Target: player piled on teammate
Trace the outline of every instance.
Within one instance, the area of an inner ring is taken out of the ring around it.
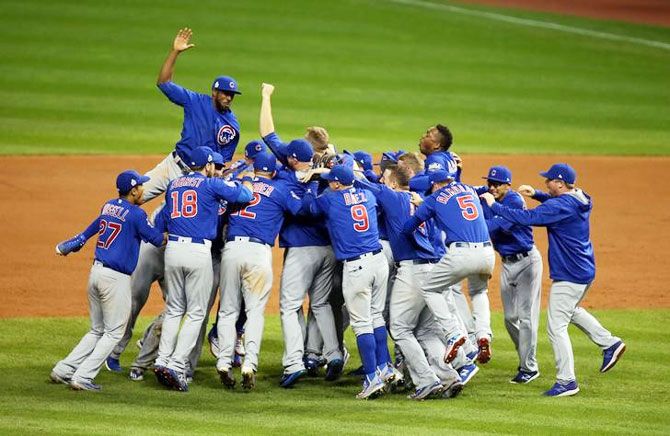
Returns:
[[[208,146],[214,151],[220,152],[226,163],[231,160],[240,136],[240,125],[230,107],[235,96],[241,93],[236,81],[232,77],[223,76],[217,77],[212,84],[211,95],[201,94],[182,87],[172,82],[175,64],[179,54],[195,46],[191,42],[192,30],[188,28],[179,30],[173,42],[172,47],[160,70],[156,84],[170,101],[183,108],[184,115],[180,141],[175,144],[175,150],[146,175],[152,177],[145,190],[145,200],[149,200],[159,195],[165,191],[170,181],[190,171],[190,155],[195,148],[201,146]]]
[[[409,234],[402,233],[404,223],[413,215],[415,207],[411,202],[411,195],[408,184],[412,173],[409,168],[394,166],[386,169],[382,175],[383,186],[359,180],[354,184],[368,189],[375,195],[378,204],[384,211],[383,216],[388,232],[390,244],[397,267],[389,304],[391,334],[396,344],[402,351],[416,390],[409,398],[419,400],[440,395],[448,397],[456,396],[463,387],[458,373],[442,362],[444,376],[442,380],[431,367],[415,334],[423,311],[429,312],[419,287],[434,264],[441,260],[432,242],[433,233],[437,231],[433,220],[423,224],[413,232]],[[437,349],[438,354],[443,353],[444,344],[438,339],[423,341]],[[432,316],[423,316],[423,322],[432,323]],[[433,330],[427,327],[425,337]]]
[[[302,202],[284,181],[275,178],[276,160],[272,154],[260,153],[254,159],[253,199],[247,206],[231,211],[229,219],[226,241],[222,257],[221,303],[218,324],[218,337],[220,349],[217,361],[217,371],[224,386],[232,389],[236,383],[232,370],[236,335],[235,325],[243,300],[247,316],[245,335],[245,346],[246,352],[241,370],[242,376],[242,386],[246,389],[251,389],[255,386],[264,322],[264,310],[270,295],[273,277],[272,268],[272,247],[278,234],[286,213],[298,214],[302,207]]]
[[[483,210],[494,248],[500,254],[502,265],[500,280],[500,288],[504,312],[505,326],[516,348],[519,358],[518,373],[510,381],[514,383],[528,383],[540,376],[536,357],[537,341],[537,333],[539,322],[542,273],[543,268],[541,255],[535,246],[531,226],[515,224],[495,214],[487,205],[483,203]],[[485,178],[488,185],[474,188],[478,194],[489,192],[500,205],[514,209],[525,209],[525,202],[520,194],[511,189],[512,174],[508,168],[503,166],[492,166]]]
[[[247,203],[253,198],[249,188],[236,182],[229,182],[216,178],[211,178],[215,170],[211,148],[198,146],[190,155],[191,173],[171,181],[166,194],[166,205],[157,220],[157,227],[165,226],[169,233],[165,256],[166,308],[158,354],[154,367],[157,378],[161,384],[182,391],[188,391],[185,371],[189,357],[200,333],[212,288],[213,276],[211,240],[215,237],[220,200],[239,203]]]
[[[550,292],[548,310],[548,331],[556,362],[557,381],[544,395],[555,397],[574,395],[580,391],[575,376],[573,351],[568,333],[568,325],[572,322],[603,350],[604,357],[600,372],[606,372],[614,366],[625,350],[625,344],[606,329],[589,313],[579,305],[595,278],[595,264],[589,221],[592,205],[591,198],[583,191],[575,187],[576,173],[568,164],[560,163],[552,166],[548,171],[539,174],[546,179],[547,194],[526,185],[519,186],[519,192],[542,203],[533,210],[514,209],[496,202],[492,193],[486,193],[481,196],[495,214],[519,225],[546,227],[549,241],[549,257],[550,277],[553,281]]]
[[[412,191],[421,192],[427,192],[431,190],[431,184],[429,178],[429,173],[435,171],[446,171],[454,175],[455,180],[459,181],[461,169],[459,165],[460,159],[457,155],[448,151],[453,142],[453,137],[451,131],[444,125],[438,124],[435,126],[431,126],[420,139],[419,146],[420,152],[426,156],[424,164],[425,170],[421,173],[416,174],[410,181],[410,187]]]
[[[422,285],[422,292],[428,306],[444,330],[448,339],[444,359],[448,364],[456,357],[458,350],[467,340],[462,324],[457,315],[452,313],[447,299],[451,298],[449,287],[467,278],[473,294],[487,294],[487,283],[494,267],[495,257],[482,209],[476,193],[472,187],[455,181],[456,173],[438,169],[429,173],[433,192],[418,208],[415,215],[406,222],[402,232],[409,234],[427,220],[434,217],[440,229],[445,232],[447,252],[433,268]],[[488,311],[483,311],[480,321],[482,328],[477,333],[479,340],[486,339],[487,345],[491,338],[490,318],[486,318]],[[442,294],[446,289],[448,293],[445,300]]]
[[[90,237],[98,235],[94,260],[88,283],[88,296],[91,315],[91,329],[67,357],[56,364],[50,375],[51,381],[68,384],[75,390],[100,391],[102,386],[95,384],[94,380],[111,351],[122,336],[130,311],[131,302],[130,287],[130,276],[137,263],[140,241],[144,240],[158,246],[163,245],[164,235],[150,225],[145,212],[137,206],[143,203],[143,183],[148,182],[148,177],[139,175],[136,171],[128,170],[118,175],[116,182],[119,198],[110,200],[104,204],[98,217],[80,234],[57,245],[55,253],[65,256],[71,252],[79,251]]]
[[[326,227],[323,223],[304,216],[287,216],[283,224],[279,236],[279,247],[286,248],[280,286],[280,310],[285,349],[283,359],[284,373],[279,385],[286,388],[295,384],[305,373],[307,369],[315,370],[318,366],[315,360],[302,360],[305,353],[305,340],[300,321],[303,316],[301,308],[306,295],[309,295],[310,309],[323,339],[323,353],[328,366],[325,380],[332,381],[338,379],[344,367],[343,353],[340,348],[332,309],[328,301],[333,288],[333,276],[335,268],[335,258]],[[302,183],[301,179],[312,166],[313,151],[310,143],[302,139],[293,140],[288,145],[283,143],[275,131],[271,108],[271,96],[275,87],[263,83],[260,119],[260,132],[264,140],[284,166],[277,177],[284,181],[297,196],[303,197],[309,185]],[[307,133],[324,151],[328,144],[327,132],[320,128],[310,128]]]
[[[315,199],[309,192],[305,197],[305,201],[309,206],[310,212],[317,216],[325,216],[336,259],[343,262],[342,290],[366,376],[363,388],[356,398],[365,399],[373,397],[382,392],[387,382],[392,383],[397,373],[391,365],[387,341],[387,332],[382,314],[385,300],[388,275],[388,267],[380,245],[377,224],[376,201],[374,196],[370,191],[353,187],[354,173],[348,165],[337,165],[329,172],[320,176],[328,181],[330,189]]]

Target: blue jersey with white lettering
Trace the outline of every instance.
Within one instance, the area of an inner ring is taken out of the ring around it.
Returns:
[[[325,216],[328,230],[336,258],[341,261],[367,253],[381,249],[378,232],[376,199],[370,190],[352,188],[337,191],[327,190],[321,195],[314,199],[311,193],[304,195],[311,213],[318,216]]]
[[[417,210],[413,218],[409,220],[403,228],[403,232],[413,231],[422,222],[434,217],[440,229],[446,233],[446,246],[454,242],[486,242],[490,240],[487,227],[480,202],[477,194],[471,186],[456,182],[452,182],[426,198],[424,202]]]
[[[440,170],[445,170],[456,174],[456,181],[460,181],[460,177],[461,171],[451,153],[447,151],[436,151],[427,156],[424,165],[424,171],[418,173],[410,179],[409,186],[412,191],[425,193],[431,189],[431,185],[428,174],[430,172]]]
[[[144,241],[160,247],[163,242],[163,234],[151,225],[144,210],[122,198],[111,199],[102,206],[100,216],[93,221],[82,234],[87,240],[97,233],[98,237],[95,252],[95,259],[102,262],[104,266],[128,275],[132,274],[137,264],[138,259],[140,242]]]
[[[531,227],[513,223],[494,213],[486,203],[481,203],[493,246],[502,256],[506,256],[519,253],[530,251],[534,244],[532,229]],[[525,203],[521,195],[515,191],[509,190],[499,203],[504,206],[514,209],[526,209]],[[480,195],[488,191],[488,187],[479,186],[474,189]]]
[[[231,160],[240,137],[240,124],[231,109],[220,113],[216,108],[211,96],[195,92],[169,81],[157,85],[159,89],[174,103],[183,107],[184,112],[183,125],[181,136],[175,147],[178,154],[185,162],[189,162],[192,150],[200,146],[207,146],[221,154],[225,163]]]
[[[161,213],[166,224],[168,233],[173,235],[198,239],[213,240],[216,236],[220,204],[220,200],[245,203],[251,199],[252,195],[249,189],[236,182],[231,182],[216,178],[209,178],[199,172],[193,172],[173,180],[169,185],[166,194],[166,206]]]

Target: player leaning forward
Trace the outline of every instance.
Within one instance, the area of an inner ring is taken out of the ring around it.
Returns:
[[[88,281],[88,294],[91,323],[91,329],[67,357],[56,364],[50,375],[51,380],[58,383],[69,383],[74,390],[100,391],[101,387],[93,382],[108,355],[122,336],[130,313],[131,305],[130,277],[137,263],[140,241],[143,240],[157,246],[162,245],[164,239],[163,234],[149,224],[146,214],[138,205],[142,204],[143,184],[150,179],[131,170],[119,174],[116,183],[120,198],[110,200],[103,206],[100,214],[87,228],[84,232],[69,240],[63,242],[56,247],[57,254],[65,256],[71,252],[77,252],[93,235],[98,234],[94,261]]]
[[[591,199],[585,192],[575,187],[576,173],[569,165],[561,163],[552,166],[548,171],[539,174],[546,178],[547,194],[526,185],[519,187],[519,193],[529,196],[542,203],[537,208],[530,210],[513,209],[496,202],[492,194],[486,193],[481,196],[496,214],[516,224],[546,227],[548,232],[550,277],[553,281],[550,292],[548,310],[548,332],[555,356],[557,372],[557,381],[544,395],[557,397],[575,395],[579,390],[574,371],[574,356],[568,332],[568,323],[573,323],[589,336],[603,350],[604,358],[600,371],[605,372],[614,366],[625,350],[625,344],[607,330],[589,313],[579,305],[595,278],[595,260],[591,241],[589,220],[592,207]]]

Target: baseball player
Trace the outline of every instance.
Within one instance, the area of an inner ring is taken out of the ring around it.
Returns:
[[[187,27],[179,30],[173,42],[172,48],[162,66],[157,79],[157,86],[171,102],[182,107],[184,111],[183,126],[180,140],[176,143],[175,150],[146,175],[152,178],[145,188],[145,200],[149,200],[159,195],[165,191],[170,181],[190,171],[189,165],[191,152],[198,146],[207,146],[223,155],[225,163],[231,160],[240,136],[240,125],[230,107],[236,95],[241,94],[237,83],[232,77],[220,76],[213,81],[211,95],[200,94],[182,87],[172,81],[176,60],[181,53],[195,46],[190,42],[193,31]]]
[[[545,180],[547,193],[535,189],[527,185],[520,186],[518,190],[521,194],[534,198],[542,204],[532,210],[514,209],[496,202],[492,193],[486,193],[481,196],[495,214],[519,225],[546,227],[549,241],[549,265],[552,284],[550,291],[548,310],[548,331],[556,362],[557,382],[544,394],[553,397],[572,396],[579,392],[574,369],[574,358],[568,331],[568,323],[573,323],[603,350],[603,361],[600,371],[605,373],[616,364],[625,350],[625,344],[601,325],[595,317],[579,306],[595,277],[595,264],[589,221],[592,205],[590,196],[575,186],[576,171],[567,164],[559,163],[551,166],[549,170],[540,174]]]
[[[101,391],[101,387],[94,380],[109,354],[122,336],[130,311],[130,276],[137,263],[140,241],[144,240],[158,246],[164,243],[164,235],[150,225],[145,212],[137,206],[143,203],[143,184],[148,181],[148,177],[139,175],[136,171],[128,170],[118,175],[116,182],[119,198],[107,201],[101,209],[100,215],[81,233],[71,239],[57,245],[56,253],[63,256],[80,250],[93,235],[98,234],[94,260],[88,283],[88,295],[91,314],[91,329],[67,357],[56,364],[50,375],[51,381],[68,384],[75,390]]]
[[[255,386],[264,322],[264,310],[269,298],[273,278],[272,269],[272,249],[284,219],[284,213],[298,214],[302,207],[302,201],[289,188],[285,182],[275,178],[276,160],[272,154],[260,153],[254,159],[253,200],[246,206],[230,213],[226,242],[222,257],[221,280],[221,300],[218,327],[218,337],[220,349],[216,365],[222,384],[231,389],[236,383],[232,370],[235,339],[235,325],[243,300],[245,304],[247,319],[245,334],[245,344],[246,352],[241,370],[243,388],[251,389]]]
[[[182,391],[188,391],[185,371],[188,360],[200,332],[212,288],[213,276],[211,249],[211,240],[215,237],[220,200],[245,204],[253,198],[249,188],[236,182],[227,182],[217,178],[211,178],[215,170],[211,148],[199,146],[190,154],[192,172],[172,181],[166,194],[166,205],[158,218],[157,226],[167,228],[169,234],[165,257],[166,308],[158,354],[154,367],[154,371],[160,384]]]
[[[366,374],[362,390],[356,397],[360,399],[373,398],[382,392],[387,382],[392,382],[395,378],[395,372],[392,366],[387,343],[387,331],[382,313],[384,306],[388,276],[388,266],[380,245],[377,224],[376,201],[374,196],[370,191],[353,188],[354,172],[349,166],[341,164],[335,166],[321,177],[329,182],[330,189],[315,199],[309,192],[304,197],[312,214],[325,217],[336,258],[343,263],[342,290],[364,368]]]
[[[420,139],[419,146],[420,152],[426,156],[424,164],[425,168],[424,172],[416,174],[410,181],[410,190],[417,192],[429,192],[431,189],[431,184],[429,178],[429,172],[441,170],[446,171],[454,175],[456,181],[460,181],[460,158],[456,155],[448,151],[453,142],[453,138],[452,134],[448,128],[442,124],[438,124],[429,128]]]
[[[489,236],[481,205],[475,192],[472,187],[455,181],[456,173],[443,170],[438,170],[429,173],[433,194],[426,198],[418,208],[415,214],[405,224],[402,231],[409,235],[424,222],[434,216],[439,228],[446,233],[447,252],[432,269],[428,278],[422,283],[422,292],[428,306],[444,330],[448,339],[444,358],[446,363],[450,363],[456,356],[460,347],[468,340],[463,332],[460,319],[450,311],[449,303],[442,295],[445,289],[467,278],[474,294],[487,292],[487,282],[491,275],[494,266],[495,256]],[[480,338],[491,337],[490,318],[481,320],[483,327]]]
[[[323,222],[319,222],[304,216],[288,216],[283,223],[279,236],[279,246],[286,249],[280,287],[280,310],[285,349],[283,359],[284,372],[279,386],[290,388],[306,373],[306,361],[313,373],[319,370],[317,361],[310,357],[303,359],[305,354],[305,335],[299,321],[304,319],[301,309],[305,296],[309,295],[310,308],[314,320],[318,325],[323,341],[323,356],[327,361],[326,381],[333,381],[339,378],[343,370],[344,360],[338,339],[333,312],[329,300],[333,287],[333,279],[336,263],[327,230]],[[308,141],[299,139],[292,141],[287,145],[283,143],[275,131],[271,108],[271,97],[275,87],[264,83],[261,90],[262,98],[260,118],[260,132],[263,139],[284,166],[277,176],[284,181],[296,195],[303,197],[308,185],[299,181],[312,166],[313,150]],[[308,130],[308,134],[316,130]]]

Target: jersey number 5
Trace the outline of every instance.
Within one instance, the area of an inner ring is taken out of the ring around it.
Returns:
[[[104,249],[108,249],[109,247],[115,240],[122,229],[122,224],[114,222],[108,222],[105,220],[100,220],[97,247]],[[106,239],[102,239],[108,228],[111,229],[111,233],[107,237]]]
[[[180,199],[180,192],[176,191],[171,192],[172,206],[171,219],[182,217],[185,218],[191,218],[197,215],[198,210],[197,199],[197,192],[194,190],[186,190],[181,193],[181,202]]]
[[[474,202],[473,196],[468,194],[468,195],[457,197],[457,200],[460,207],[463,218],[469,221],[475,220],[479,215],[478,210]]]
[[[369,228],[369,221],[367,209],[364,205],[360,204],[359,205],[355,205],[350,209],[351,213],[351,216],[354,221],[353,228],[358,232],[366,232]]]

